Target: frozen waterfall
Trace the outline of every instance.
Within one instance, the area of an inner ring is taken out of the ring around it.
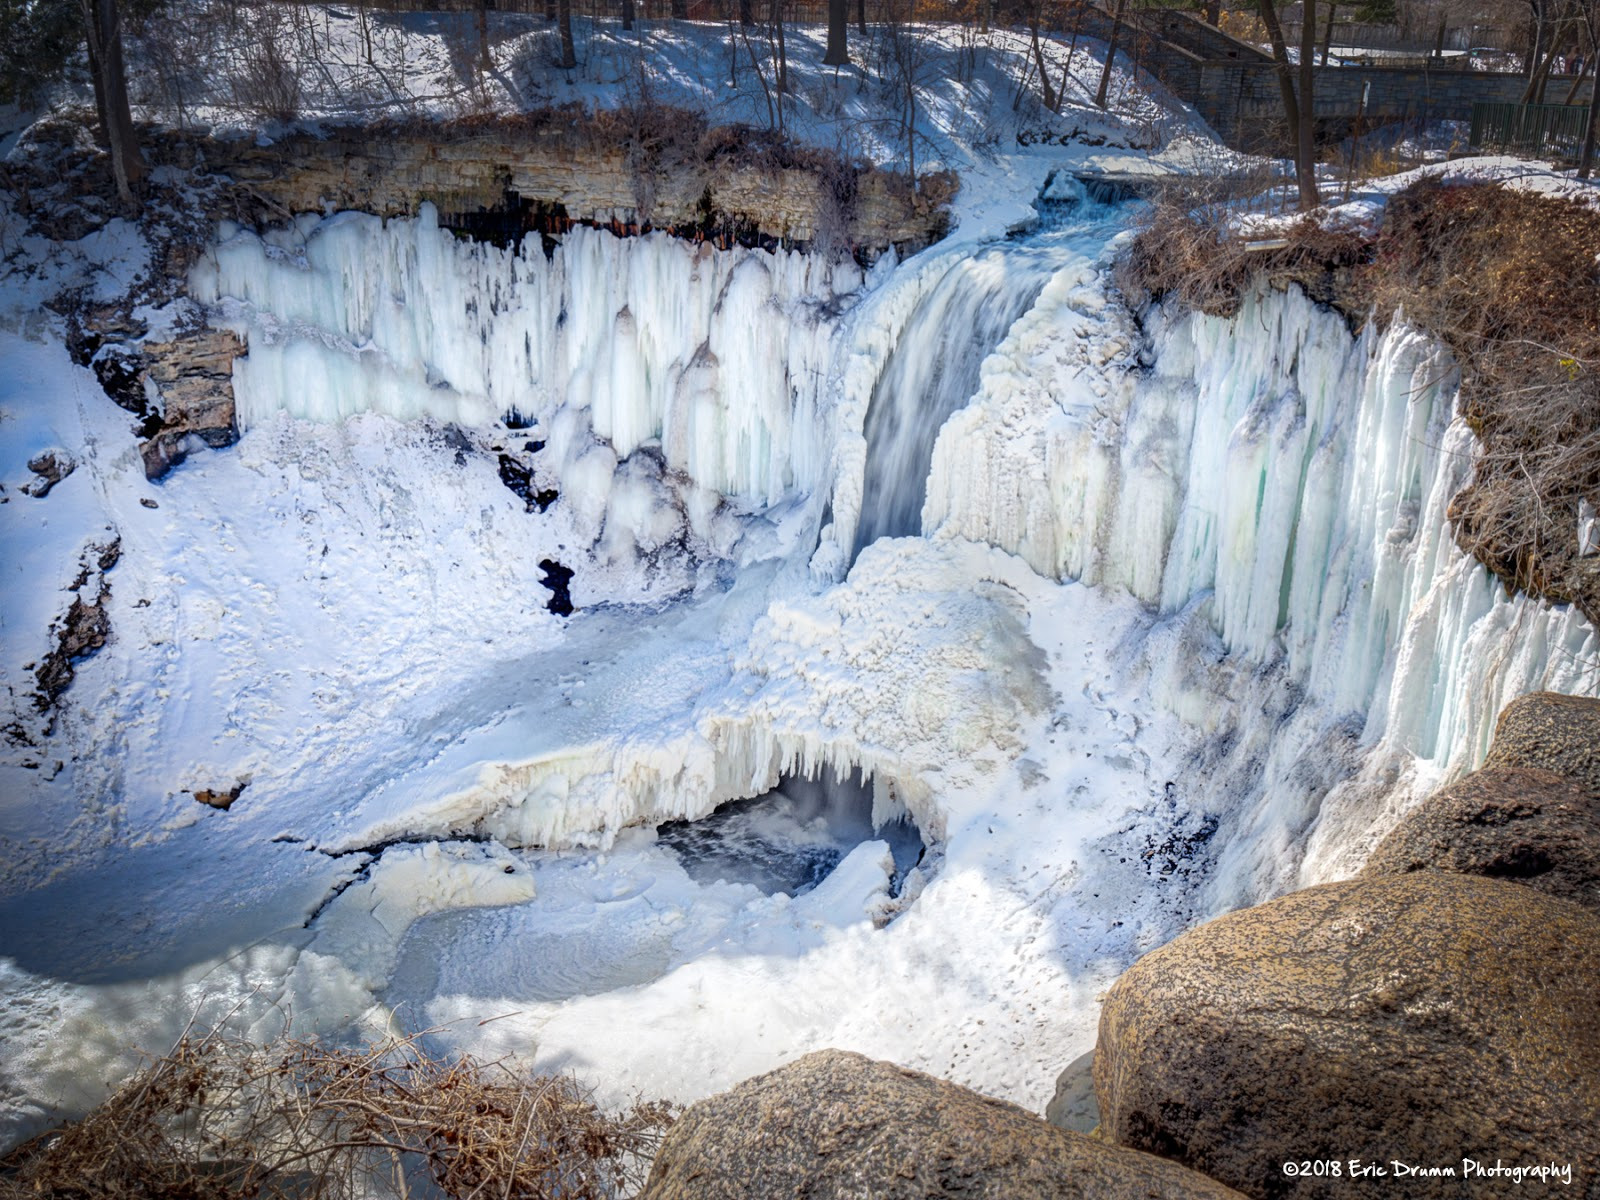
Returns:
[[[1528,690],[1600,693],[1600,643],[1576,609],[1510,596],[1451,540],[1446,510],[1472,469],[1473,436],[1454,414],[1457,377],[1448,353],[1403,322],[1352,338],[1342,318],[1295,293],[1256,292],[1233,319],[1155,316],[1150,372],[1126,360],[1137,335],[1126,315],[1108,307],[1093,270],[1082,263],[1059,273],[984,366],[980,395],[944,426],[934,453],[923,522],[932,536],[978,539],[1018,553],[1043,574],[1127,590],[1167,621],[1199,620],[1246,673],[1237,692],[1218,695],[1194,687],[1191,655],[1146,656],[1151,698],[1202,730],[1229,731],[1235,750],[1206,764],[1214,803],[1230,790],[1248,812],[1234,851],[1233,903],[1351,871],[1414,796],[1443,777],[1470,769],[1485,753],[1500,707]]]
[[[924,485],[934,443],[944,419],[971,400],[978,383],[980,366],[1060,265],[1061,252],[1053,247],[1031,244],[1019,248],[996,246],[957,260],[917,307],[903,329],[873,394],[866,421],[867,452],[861,516],[856,535],[855,554],[882,536],[920,535]]]
[[[0,963],[18,1015],[0,1034],[6,1088],[63,1109],[92,1103],[121,1046],[170,1044],[196,1010],[275,1033],[285,1011],[337,1035],[430,1027],[451,1048],[585,1073],[608,1104],[640,1092],[688,1102],[821,1046],[848,1046],[1039,1108],[1063,1062],[1093,1043],[1097,995],[1136,957],[1210,915],[1351,870],[1416,797],[1479,759],[1501,704],[1530,688],[1600,693],[1597,635],[1571,610],[1510,596],[1449,538],[1447,503],[1471,470],[1472,434],[1454,418],[1455,373],[1436,345],[1403,324],[1359,335],[1296,293],[1256,293],[1233,320],[1151,313],[1142,326],[1107,285],[1121,218],[1080,204],[1057,229],[976,247],[954,241],[876,268],[577,229],[547,255],[462,242],[435,223],[340,214],[261,234],[230,228],[192,273],[193,295],[249,342],[234,371],[242,440],[149,483],[125,418],[60,348],[9,343],[25,368],[0,381],[0,444],[19,479],[41,450],[67,447],[80,465],[48,497],[0,507],[34,578],[82,579],[85,531],[117,528],[121,557],[106,602],[115,637],[84,661],[52,735],[65,752],[53,772],[6,768],[30,790],[8,813],[27,890],[11,898],[12,958]],[[50,624],[0,621],[0,646],[30,674]],[[572,616],[546,613],[539,562],[574,572]],[[196,801],[197,792],[238,786],[226,814]]]
[[[415,221],[354,214],[304,218],[261,236],[229,225],[191,274],[191,294],[247,337],[249,352],[234,365],[238,423],[247,430],[279,411],[326,422],[369,410],[405,420],[424,416],[468,426],[535,423],[552,473],[589,513],[596,528],[607,514],[637,524],[650,501],[617,465],[644,445],[658,445],[667,469],[684,475],[706,495],[688,504],[698,522],[719,494],[743,505],[772,505],[814,489],[826,474],[830,453],[826,390],[835,325],[863,285],[863,273],[849,260],[833,263],[796,252],[720,251],[658,234],[632,239],[577,227],[546,258],[535,235],[511,250],[465,241],[439,226],[431,205]]]

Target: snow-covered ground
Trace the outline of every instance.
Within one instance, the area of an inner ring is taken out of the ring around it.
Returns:
[[[999,32],[970,76],[928,85],[923,118],[965,180],[957,239],[873,269],[580,230],[551,258],[458,243],[431,223],[336,215],[263,236],[227,228],[190,278],[191,299],[249,339],[236,374],[243,438],[148,483],[128,415],[70,358],[40,301],[70,282],[109,299],[153,267],[136,229],[116,221],[72,246],[21,244],[0,281],[0,717],[1,1142],[93,1102],[140,1046],[159,1049],[192,1018],[341,1034],[430,1027],[441,1045],[576,1071],[612,1102],[637,1091],[688,1101],[822,1045],[896,1059],[1039,1109],[1059,1070],[1093,1043],[1097,994],[1138,955],[1209,915],[1351,869],[1408,802],[1479,757],[1498,706],[1530,687],[1600,693],[1597,635],[1572,612],[1509,598],[1451,543],[1443,513],[1471,460],[1447,358],[1403,325],[1360,339],[1298,297],[1256,297],[1234,321],[1156,315],[1141,329],[1107,282],[1127,212],[1093,205],[1069,180],[1096,153],[1150,166],[1137,148],[1019,145],[996,60],[1027,43]],[[75,599],[103,610],[111,633],[51,709],[35,703],[36,675]],[[697,104],[721,37],[653,27],[652,60]],[[540,87],[620,88],[631,49],[610,30],[589,30],[583,70]],[[807,65],[796,123],[822,139],[833,80]],[[559,498],[539,511],[502,482],[498,456],[512,455]],[[572,570],[572,617],[549,612],[546,561]],[[937,438],[919,405],[958,378]],[[926,495],[912,529],[897,528],[900,490]],[[794,31],[795,62],[821,59],[814,32]],[[1043,213],[1044,227],[1020,240],[994,234]],[[704,823],[722,802],[759,797],[754,807]],[[494,50],[514,84],[515,37]],[[241,789],[225,810],[195,797]]]

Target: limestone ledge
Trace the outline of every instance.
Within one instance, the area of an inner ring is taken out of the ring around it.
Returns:
[[[870,258],[887,250],[914,251],[939,239],[946,230],[948,181],[940,178],[933,195],[912,195],[903,176],[871,169],[853,171],[843,203],[821,167],[749,164],[730,156],[678,156],[676,161],[644,165],[631,160],[627,146],[578,142],[559,125],[534,128],[498,127],[463,133],[446,128],[410,127],[399,133],[339,132],[320,138],[301,134],[264,146],[242,141],[198,139],[170,148],[198,155],[208,171],[226,175],[284,213],[356,209],[387,217],[413,214],[427,201],[446,214],[470,213],[502,206],[508,191],[548,211],[559,207],[568,219],[632,228],[644,225],[680,231],[721,227],[755,231],[763,239],[806,246],[823,237]]]

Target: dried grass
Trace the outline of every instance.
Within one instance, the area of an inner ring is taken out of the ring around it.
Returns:
[[[519,1077],[503,1063],[431,1057],[412,1039],[395,1039],[355,1051],[292,1038],[265,1047],[223,1034],[182,1038],[170,1053],[153,1060],[85,1118],[26,1143],[0,1161],[0,1197],[63,1200],[250,1200],[290,1195],[300,1200],[348,1200],[377,1191],[407,1196],[414,1187],[457,1200],[597,1200],[634,1194],[673,1113],[665,1104],[640,1102],[621,1114],[604,1114],[576,1081],[566,1076]]]
[[[1155,196],[1125,255],[1119,260],[1116,282],[1125,295],[1170,298],[1183,307],[1226,318],[1236,314],[1246,292],[1262,277],[1281,288],[1295,282],[1315,299],[1332,304],[1371,253],[1369,241],[1353,230],[1328,230],[1308,216],[1272,234],[1288,242],[1282,249],[1252,250],[1251,239],[1237,237],[1228,229],[1227,220],[1238,211],[1239,199],[1258,195],[1271,188],[1272,176],[1252,175],[1175,181]]]

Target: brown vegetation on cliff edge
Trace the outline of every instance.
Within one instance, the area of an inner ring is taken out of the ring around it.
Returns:
[[[0,1159],[0,1200],[245,1200],[291,1196],[299,1200],[343,1200],[385,1189],[403,1197],[415,1185],[452,1200],[482,1196],[505,1200],[611,1200],[635,1192],[674,1113],[668,1105],[640,1102],[619,1115],[602,1112],[570,1076],[517,1076],[505,1064],[430,1057],[411,1039],[395,1039],[364,1049],[341,1049],[302,1039],[259,1045],[225,1034],[183,1036],[169,1053],[153,1060],[86,1117],[26,1142]]]
[[[1255,252],[1225,230],[1221,209],[1196,206],[1182,192],[1157,202],[1120,268],[1119,283],[1128,296],[1148,293],[1213,315],[1232,316],[1248,288],[1261,278],[1277,287],[1299,284],[1312,298],[1338,309],[1356,329],[1372,318],[1384,325],[1398,314],[1447,345],[1461,368],[1461,411],[1481,442],[1472,480],[1451,502],[1454,539],[1512,589],[1577,606],[1600,625],[1600,555],[1581,556],[1578,542],[1580,501],[1600,510],[1600,211],[1579,202],[1486,183],[1453,184],[1428,178],[1393,195],[1377,233],[1325,228],[1311,216],[1278,231],[1284,246]]]

